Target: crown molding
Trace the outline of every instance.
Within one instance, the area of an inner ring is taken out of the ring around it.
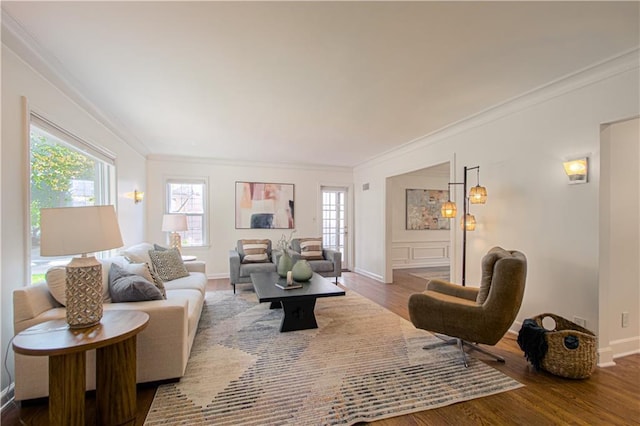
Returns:
[[[148,161],[169,162],[179,162],[220,166],[239,167],[252,167],[300,170],[309,170],[340,173],[352,173],[353,169],[350,167],[332,166],[313,164],[298,163],[278,162],[267,162],[240,160],[233,160],[213,158],[169,155],[151,154],[146,157]]]
[[[71,101],[83,109],[110,132],[141,155],[146,156],[151,151],[138,138],[127,129],[118,118],[105,112],[89,99],[84,93],[88,93],[56,57],[52,55],[12,17],[2,9],[1,23],[2,31],[2,47],[8,49],[18,56],[23,62],[55,87]]]
[[[640,69],[640,47],[636,47],[622,53],[569,74],[495,105],[452,123],[444,127],[368,159],[354,166],[354,171],[370,168],[397,157],[403,156],[412,152],[437,143],[458,134],[497,120],[514,113],[599,82],[631,70]]]

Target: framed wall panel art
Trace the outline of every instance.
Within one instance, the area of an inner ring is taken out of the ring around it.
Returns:
[[[449,194],[449,190],[411,189],[406,189],[406,230],[446,230],[450,229],[450,220],[441,216],[441,205],[448,200]]]
[[[236,196],[235,217],[236,229],[294,229],[294,184],[251,182],[236,182]]]

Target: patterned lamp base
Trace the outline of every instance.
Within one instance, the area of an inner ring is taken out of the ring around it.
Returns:
[[[181,243],[181,237],[179,233],[177,232],[171,232],[170,237],[170,248],[176,248],[180,253],[182,248]]]
[[[66,268],[66,288],[65,292],[66,300],[67,322],[70,328],[83,328],[92,326],[99,323],[103,314],[102,283],[102,265],[97,261],[95,257],[79,257],[73,258]]]

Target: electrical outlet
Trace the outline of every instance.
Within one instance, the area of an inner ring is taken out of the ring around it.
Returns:
[[[627,312],[622,312],[621,319],[621,324],[622,328],[627,328],[629,325],[629,313]]]
[[[578,325],[584,328],[586,328],[586,319],[576,316],[573,317],[573,322]]]

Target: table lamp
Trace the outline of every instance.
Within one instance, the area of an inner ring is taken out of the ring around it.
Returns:
[[[163,216],[162,227],[162,231],[166,232],[170,232],[170,247],[178,249],[179,252],[181,252],[181,238],[179,232],[188,231],[187,220],[186,215],[180,214],[166,214]]]
[[[84,328],[98,324],[103,316],[102,265],[94,256],[86,255],[123,246],[122,239],[114,207],[110,205],[97,206],[49,208],[41,209],[41,236],[40,255],[47,256],[82,255],[73,258],[66,267],[66,318],[70,328]]]

